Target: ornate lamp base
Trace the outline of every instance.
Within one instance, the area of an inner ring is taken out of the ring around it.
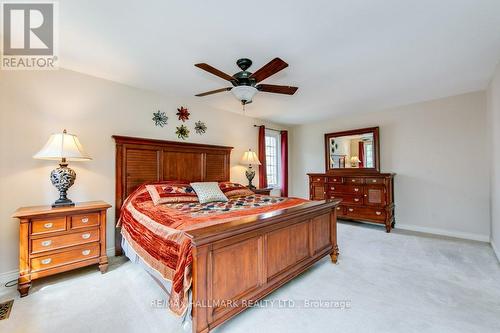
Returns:
[[[60,198],[52,204],[52,207],[72,206],[76,205],[67,197],[67,190],[73,185],[76,178],[76,174],[75,171],[67,167],[68,164],[64,160],[59,164],[59,168],[52,170],[50,178],[52,183],[59,191]]]
[[[245,174],[247,178],[249,183],[248,182],[248,187],[249,189],[253,189],[257,188],[252,184],[252,181],[255,176],[255,169],[254,171],[250,165],[248,170],[246,170]]]

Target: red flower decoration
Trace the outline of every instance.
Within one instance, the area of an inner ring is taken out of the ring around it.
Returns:
[[[190,114],[187,108],[185,108],[182,106],[176,110],[178,110],[179,111],[175,114],[178,116],[178,119],[184,122],[189,119]]]

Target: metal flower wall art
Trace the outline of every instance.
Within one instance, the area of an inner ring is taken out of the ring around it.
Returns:
[[[178,116],[178,119],[184,122],[189,119],[190,114],[187,108],[185,108],[182,106],[176,110],[179,111],[175,114]]]
[[[166,112],[161,112],[159,109],[157,112],[153,113],[153,118],[151,119],[155,122],[155,126],[165,127],[163,126],[167,125],[168,118],[165,113]]]
[[[181,125],[181,126],[176,127],[176,134],[179,139],[183,139],[184,140],[188,138],[189,136],[190,131],[189,130],[185,125]]]
[[[204,122],[200,121],[197,121],[195,124],[195,129],[196,133],[200,134],[201,135],[205,133],[207,129],[207,127]]]

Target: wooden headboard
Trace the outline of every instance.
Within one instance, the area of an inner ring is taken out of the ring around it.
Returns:
[[[115,213],[116,219],[118,219],[122,204],[129,194],[142,184],[150,181],[175,180],[198,181],[230,181],[230,156],[232,147],[209,145],[129,137],[113,135],[116,145],[116,165],[115,182],[116,186]],[[119,245],[115,244],[118,254]]]

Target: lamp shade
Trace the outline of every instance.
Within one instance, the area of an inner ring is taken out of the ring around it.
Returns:
[[[244,153],[244,154],[241,161],[243,164],[254,165],[261,165],[261,163],[258,158],[256,153],[253,151],[249,150]]]
[[[352,156],[350,159],[351,163],[359,163],[361,162],[358,156]]]
[[[76,135],[68,134],[65,129],[63,133],[52,134],[43,148],[32,157],[36,159],[57,160],[65,159],[69,161],[78,161],[91,160],[90,156],[85,152]]]
[[[243,103],[245,104],[251,102],[254,96],[258,90],[254,87],[250,86],[236,86],[231,89],[231,91],[235,97]]]

